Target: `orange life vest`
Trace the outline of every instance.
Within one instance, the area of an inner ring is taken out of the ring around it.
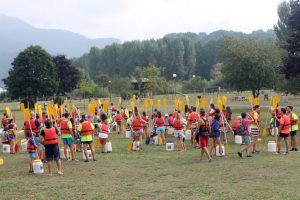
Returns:
[[[175,130],[182,130],[183,126],[180,120],[174,120],[174,126]]]
[[[141,130],[142,129],[142,125],[141,121],[137,118],[135,118],[132,120],[132,124],[133,130]]]
[[[45,135],[44,136],[44,143],[45,145],[52,144],[57,144],[58,142],[58,135],[56,134],[56,130],[53,126],[52,128],[46,128],[43,130]]]
[[[171,116],[168,118],[169,126],[173,126],[174,122],[173,116]]]
[[[113,112],[117,110],[116,109],[115,106],[112,106],[111,109]]]
[[[117,123],[118,122],[121,122],[122,120],[122,115],[121,114],[117,114],[115,119]]]
[[[2,125],[6,125],[6,117],[2,117]]]
[[[30,133],[32,129],[32,132],[37,133],[39,133],[39,129],[35,124],[35,120],[37,119],[31,119],[30,122],[30,126],[28,121],[25,122],[25,133]],[[31,130],[30,128],[31,126]]]
[[[34,141],[31,139],[29,139],[27,145],[27,152],[30,153],[35,153],[36,151],[36,146],[34,145],[30,145],[30,141]]]
[[[91,122],[87,121],[83,121],[85,122],[82,122],[82,126],[81,135],[83,136],[88,135],[92,135],[94,131],[93,129],[92,131]]]
[[[142,115],[141,117],[143,121],[141,122],[142,124],[146,124],[147,120],[147,116]],[[144,123],[144,121],[145,121],[145,122]]]
[[[62,133],[67,134],[71,134],[71,133],[69,129],[68,124],[69,120],[65,119],[63,120],[62,120],[60,124],[61,132]]]
[[[280,116],[284,119],[284,124],[282,124],[283,126],[282,125],[282,130],[287,130],[291,128],[291,126],[290,117],[286,115],[284,115]]]
[[[101,133],[109,134],[107,133],[109,133],[108,129],[108,125],[103,123],[101,126]]]
[[[276,116],[279,120],[282,116],[281,108],[277,108],[276,111]]]
[[[164,125],[164,118],[162,117],[158,118],[156,118],[156,125],[159,127],[163,127]]]
[[[194,120],[195,118],[197,122],[198,121],[199,121],[200,118],[198,113],[196,112],[192,112],[190,115],[190,122],[191,124]]]
[[[236,130],[238,125],[240,122],[240,120],[234,120],[232,123],[232,130],[235,131]]]

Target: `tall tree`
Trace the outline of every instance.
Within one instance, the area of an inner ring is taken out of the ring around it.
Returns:
[[[14,98],[19,97],[24,97],[28,96],[33,97],[40,97],[44,95],[53,95],[57,90],[58,85],[57,82],[57,72],[55,64],[52,58],[42,47],[38,46],[31,46],[19,53],[12,63],[13,67],[9,72],[9,76],[3,80],[9,92]]]
[[[281,46],[285,44],[286,43],[287,35],[287,28],[288,20],[291,14],[291,11],[289,2],[285,1],[282,1],[278,6],[277,11],[279,19],[278,20],[276,25],[274,25],[274,30]]]
[[[282,71],[285,75],[289,82],[289,85],[293,85],[293,87],[288,87],[287,89],[293,88],[293,93],[299,92],[300,90],[300,89],[299,85],[297,85],[300,81],[300,26],[300,0],[291,0],[290,3],[291,13],[288,19],[287,26],[287,32],[286,43],[284,47],[288,52],[288,56],[284,58],[284,65],[282,69]]]
[[[71,65],[71,61],[68,59],[63,55],[58,55],[53,58],[53,60],[57,68],[58,75],[58,86],[57,95],[61,94],[63,95],[66,93],[71,92],[75,89],[79,82],[80,78],[80,73],[78,69]]]
[[[261,44],[255,41],[251,40],[239,40],[230,38],[226,38],[223,43],[222,50],[222,58],[224,66],[222,68],[222,73],[224,74],[224,78],[227,84],[233,89],[240,91],[251,90],[254,97],[258,97],[262,88],[271,88],[275,80],[275,71],[271,63],[269,55]]]

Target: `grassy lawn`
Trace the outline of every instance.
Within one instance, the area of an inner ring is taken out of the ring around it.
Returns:
[[[300,194],[297,187],[300,183],[300,153],[290,153],[286,155],[274,155],[267,152],[267,142],[275,139],[271,137],[263,138],[258,145],[261,153],[251,158],[240,159],[236,153],[241,146],[233,143],[233,136],[229,134],[229,146],[227,158],[219,158],[215,157],[213,162],[209,163],[205,160],[200,162],[200,151],[191,147],[190,143],[186,141],[187,149],[184,153],[172,152],[166,152],[165,146],[145,145],[143,152],[127,152],[128,139],[124,139],[124,134],[113,133],[111,137],[113,152],[108,154],[101,154],[99,149],[96,150],[96,162],[83,163],[82,153],[77,153],[77,157],[81,158],[79,162],[71,162],[63,161],[63,168],[64,176],[60,177],[56,175],[50,177],[45,173],[40,175],[28,174],[28,163],[29,159],[27,153],[21,153],[14,155],[0,153],[0,157],[4,159],[5,164],[0,167],[0,199],[124,199],[253,199],[300,199]],[[240,102],[236,103],[229,101],[228,104],[232,105],[234,116],[238,115],[242,111],[250,111],[249,102]],[[19,128],[23,118],[20,112],[16,112]],[[170,112],[173,106],[162,107],[162,111]],[[266,115],[267,108],[262,108],[263,123]],[[299,101],[292,99],[292,105],[299,105]],[[1,109],[8,104],[0,104]],[[300,109],[296,108],[296,113],[300,114]],[[175,140],[170,137],[166,141]],[[262,105],[268,105],[266,100]],[[44,165],[46,172],[48,168]],[[18,103],[13,105],[18,107]]]

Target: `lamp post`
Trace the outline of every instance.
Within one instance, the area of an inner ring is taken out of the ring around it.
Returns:
[[[108,83],[109,89],[108,87],[109,91],[110,101],[111,103],[111,90],[110,89],[111,81],[109,79]]]
[[[175,80],[177,76],[174,72],[173,76],[174,82],[174,96],[176,96],[176,80]]]

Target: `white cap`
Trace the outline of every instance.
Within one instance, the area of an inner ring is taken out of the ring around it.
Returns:
[[[242,119],[242,117],[241,116],[237,116],[237,119]]]
[[[169,117],[168,113],[165,113],[166,118],[168,115]]]

